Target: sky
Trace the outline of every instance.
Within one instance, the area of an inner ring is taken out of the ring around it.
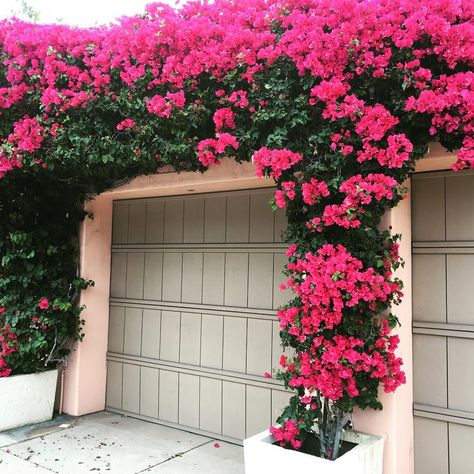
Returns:
[[[30,6],[39,13],[39,23],[62,23],[80,26],[92,26],[96,24],[104,24],[112,22],[115,18],[126,15],[127,16],[142,13],[146,4],[153,2],[155,0],[25,0],[26,4]],[[13,12],[21,12],[21,8],[22,0],[0,0],[0,19],[11,17]],[[162,3],[167,3],[171,5],[175,5],[175,0],[161,0]]]

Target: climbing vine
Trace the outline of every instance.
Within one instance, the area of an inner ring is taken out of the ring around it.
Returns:
[[[0,206],[0,342],[0,376],[39,370],[67,352],[67,343],[81,337],[81,309],[76,306],[77,293],[91,284],[77,277],[77,238],[83,203],[93,196],[137,175],[157,172],[165,164],[180,170],[204,171],[227,157],[255,163],[257,174],[271,176],[278,186],[272,206],[286,208],[288,227],[285,236],[288,245],[287,285],[295,297],[278,312],[283,348],[291,348],[282,356],[279,376],[295,394],[272,431],[277,442],[299,449],[317,422],[323,457],[336,458],[340,433],[354,407],[381,409],[379,386],[389,393],[405,382],[401,359],[395,355],[399,337],[391,332],[399,323],[393,309],[403,296],[403,285],[394,273],[402,263],[397,247],[400,237],[381,227],[381,217],[405,197],[404,183],[432,141],[438,141],[450,151],[457,150],[456,171],[474,164],[474,12],[470,0],[423,1],[419,0],[283,0],[217,0],[211,4],[190,3],[177,10],[165,5],[150,4],[143,15],[119,20],[118,24],[100,28],[80,29],[57,25],[30,25],[14,19],[0,22],[0,189],[3,197]]]

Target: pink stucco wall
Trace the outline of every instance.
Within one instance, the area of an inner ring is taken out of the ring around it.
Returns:
[[[392,226],[392,232],[403,236],[400,245],[400,253],[405,261],[405,267],[398,270],[397,275],[404,283],[404,297],[402,303],[393,310],[401,322],[401,327],[396,330],[400,337],[400,345],[397,353],[404,359],[404,368],[407,379],[406,384],[398,388],[396,392],[388,394],[381,393],[381,401],[384,407],[382,411],[369,410],[356,412],[353,417],[354,426],[357,430],[380,435],[385,437],[384,460],[384,474],[412,474],[414,470],[413,453],[413,416],[412,343],[411,264],[411,210],[410,201],[408,197],[386,215],[384,226]],[[409,182],[404,185],[409,187]]]
[[[87,308],[83,314],[85,321],[85,340],[79,344],[71,357],[65,375],[64,398],[63,408],[66,413],[77,415],[103,410],[105,406],[106,364],[111,245],[112,213],[113,200],[166,195],[174,195],[272,186],[271,180],[256,180],[253,164],[238,164],[228,161],[203,173],[179,173],[170,172],[139,178],[110,192],[101,195],[86,205],[95,217],[84,222],[81,237],[81,271],[83,278],[95,280],[95,287],[83,293],[81,301]],[[401,341],[399,353],[404,359],[408,382],[394,394],[381,394],[384,410],[379,412],[369,411],[354,413],[355,428],[362,431],[383,435],[386,439],[384,465],[384,474],[413,474],[413,466],[412,362],[411,303],[411,223],[410,202],[408,198],[386,216],[386,223],[392,225],[394,232],[403,234],[401,253],[406,261],[405,269],[400,270],[399,275],[405,283],[405,297],[403,303],[395,310],[403,326],[398,331]],[[434,145],[427,158],[420,162],[417,171],[425,171],[448,168],[454,158],[441,148]]]

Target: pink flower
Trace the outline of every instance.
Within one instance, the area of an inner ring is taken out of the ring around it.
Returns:
[[[228,133],[218,133],[216,139],[206,139],[199,142],[197,147],[198,157],[199,161],[205,166],[212,164],[216,165],[219,164],[219,156],[217,155],[223,154],[231,148],[232,149],[237,150],[239,146],[237,139],[232,135]]]
[[[398,118],[394,117],[385,107],[380,104],[376,104],[375,106],[371,107],[368,106],[364,107],[363,113],[355,128],[356,133],[368,140],[375,141],[381,140],[389,130],[399,123]]]
[[[39,308],[43,310],[45,310],[49,308],[50,304],[48,299],[47,298],[43,298],[39,301],[38,306]]]
[[[236,125],[235,124],[235,115],[231,108],[221,108],[214,113],[213,120],[216,126],[216,133],[220,132],[224,128],[235,129]]]
[[[249,102],[247,98],[247,91],[241,90],[240,90],[233,92],[228,98],[229,102],[233,103],[233,105],[242,109],[247,107],[249,104]]]
[[[296,193],[294,189],[296,184],[294,181],[281,182],[282,190],[277,190],[275,193],[275,201],[276,205],[280,208],[285,208],[288,200],[290,201],[295,199]]]
[[[398,184],[396,180],[383,174],[370,174],[364,178],[359,174],[350,178],[341,184],[339,191],[346,194],[346,196],[341,205],[334,204],[330,204],[325,207],[321,218],[326,226],[337,225],[346,229],[359,227],[367,205],[371,204],[374,199],[378,201],[384,199],[393,200]],[[315,218],[319,220],[313,222],[308,225],[310,228],[319,226],[320,222],[319,218]]]
[[[298,429],[297,424],[294,420],[290,419],[286,420],[283,426],[273,426],[269,429],[275,440],[279,442],[281,446],[286,446],[284,445],[289,444],[295,449],[299,449],[302,444],[301,440],[297,439],[300,434],[300,430]]]
[[[228,133],[219,133],[218,135],[217,133],[217,138],[216,147],[215,145],[216,152],[221,154],[225,152],[226,149],[231,148],[235,150],[237,150],[239,146],[237,139],[232,135]]]
[[[136,124],[134,121],[128,118],[119,123],[116,127],[116,129],[120,131],[123,130],[129,129],[134,127]]]
[[[8,136],[8,141],[16,145],[18,149],[30,152],[33,152],[41,147],[42,142],[44,138],[44,128],[40,126],[36,118],[31,118],[26,115],[21,119],[14,123],[13,133]]]
[[[0,323],[0,377],[7,377],[11,374],[11,370],[8,366],[6,358],[11,354],[18,350],[17,341],[17,336],[10,325],[8,324],[4,326]]]
[[[172,107],[169,103],[162,95],[156,95],[146,101],[147,110],[151,113],[155,114],[161,117],[165,117],[169,118],[171,114]]]
[[[286,251],[285,254],[288,257],[294,256],[297,249],[297,245],[295,244],[291,244]]]
[[[168,92],[165,97],[160,95],[156,95],[146,101],[147,110],[152,113],[164,118],[170,118],[173,108],[178,109],[183,108],[185,104],[185,100],[184,91],[181,91],[173,93],[172,92]]]
[[[310,95],[316,97],[320,100],[327,103],[331,102],[335,102],[338,98],[346,94],[347,90],[350,89],[348,85],[335,78],[328,81],[324,80],[318,85],[312,88]]]
[[[302,194],[304,202],[310,205],[315,204],[321,197],[325,197],[329,196],[329,191],[326,183],[312,178],[309,182],[302,184]]]
[[[295,164],[303,159],[302,155],[290,151],[285,149],[279,150],[271,150],[266,147],[263,147],[254,153],[253,157],[253,161],[257,167],[256,174],[261,177],[265,171],[276,180],[281,176],[282,172],[291,168]]]

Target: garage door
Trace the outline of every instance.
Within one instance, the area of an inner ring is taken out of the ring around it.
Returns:
[[[474,443],[474,226],[474,176],[471,172],[461,173],[438,172],[416,175],[413,180],[413,302],[414,362],[415,474],[472,474],[474,470],[472,454]]]
[[[107,403],[108,410],[233,441],[239,441],[269,427],[289,398],[279,381],[264,378],[264,374],[277,366],[281,352],[275,309],[285,301],[286,295],[278,289],[284,278],[281,272],[286,261],[281,234],[286,225],[282,212],[273,213],[268,204],[274,191],[266,189],[212,194],[120,201],[114,204],[108,364]]]

